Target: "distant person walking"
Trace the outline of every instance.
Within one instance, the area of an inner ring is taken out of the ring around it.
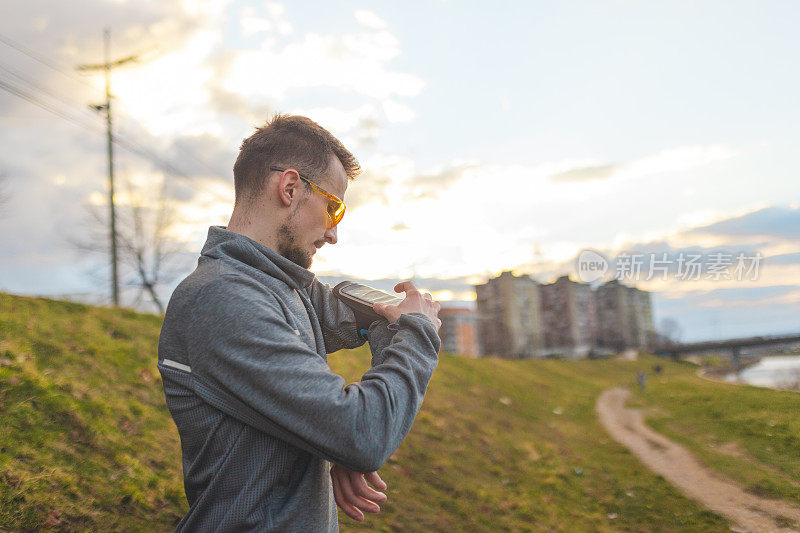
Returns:
[[[637,382],[639,386],[642,391],[645,391],[646,387],[646,376],[645,372],[638,372],[637,377]]]
[[[343,199],[349,181],[361,170],[356,160],[334,136],[310,119],[298,116],[277,116],[243,142],[233,169],[236,199],[228,227],[211,226],[196,269],[175,290],[168,305],[160,337],[158,367],[162,375],[166,401],[180,434],[185,489],[190,508],[177,527],[177,531],[338,531],[337,503],[349,517],[362,521],[364,512],[379,512],[386,486],[376,472],[405,438],[422,403],[426,388],[438,361],[439,304],[417,290],[411,282],[398,283],[394,291],[406,293],[401,304],[374,306],[385,319],[373,322],[366,333],[372,353],[372,366],[357,383],[348,385],[327,366],[327,353],[364,344],[352,311],[335,298],[330,287],[318,281],[308,269],[318,248],[337,242],[337,226],[345,211]]]

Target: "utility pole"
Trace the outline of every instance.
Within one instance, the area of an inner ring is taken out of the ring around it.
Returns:
[[[110,235],[111,255],[112,287],[112,300],[115,307],[119,306],[119,290],[116,215],[114,195],[113,133],[112,127],[111,94],[111,69],[137,60],[139,56],[131,56],[114,61],[110,61],[110,31],[107,27],[104,31],[104,63],[92,65],[81,65],[76,68],[81,71],[92,71],[103,70],[105,74],[105,83],[106,103],[99,105],[90,105],[91,108],[98,112],[105,112],[107,129],[108,176],[109,184]]]

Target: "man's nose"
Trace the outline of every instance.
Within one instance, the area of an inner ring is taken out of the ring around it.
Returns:
[[[338,240],[337,231],[338,226],[334,226],[331,228],[327,229],[324,235],[326,242],[330,244],[336,244]]]

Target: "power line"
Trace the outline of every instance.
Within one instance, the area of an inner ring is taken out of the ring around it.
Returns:
[[[84,123],[72,116],[62,111],[21,89],[10,84],[5,81],[0,79],[0,89],[4,90],[9,93],[27,101],[78,126],[92,131],[98,133],[102,133],[102,130],[87,123]]]
[[[187,173],[183,172],[170,163],[138,143],[122,138],[118,141],[119,133],[111,141],[127,150],[149,160],[166,173],[188,180],[193,181]],[[12,39],[0,34],[0,41],[10,47],[46,66],[96,91],[96,87],[77,77],[53,60],[28,48]],[[8,68],[0,67],[31,86],[71,107],[75,105],[56,95],[51,91],[25,78],[18,73],[13,72]],[[185,154],[212,174],[226,174],[214,168],[189,150],[175,143],[175,148]],[[64,113],[47,107],[43,103],[32,101],[30,95],[24,96],[14,93],[20,97],[25,99],[34,104],[72,122],[77,123],[71,118],[67,118]],[[115,67],[135,60],[136,58],[132,56],[114,62]],[[228,202],[230,198],[225,198],[215,192],[207,191],[217,200]],[[126,119],[138,123],[133,119],[126,115]],[[102,65],[91,65],[96,68]],[[91,131],[98,131],[91,127]]]
[[[196,181],[191,175],[184,172],[145,147],[137,143],[120,137],[117,134],[114,138],[114,143],[124,148],[130,152],[138,155],[150,161],[167,174],[183,180],[188,184],[196,186]],[[216,200],[227,203],[230,202],[230,198],[225,197],[216,192],[209,190],[201,191],[199,188],[198,191],[204,192],[209,194]]]
[[[0,42],[35,60],[36,61],[56,71],[57,71],[75,81],[91,88],[96,91],[98,89],[83,79],[76,76],[68,69],[61,66],[56,62],[44,56],[5,36],[0,33]]]
[[[32,88],[39,91],[53,99],[65,104],[70,107],[75,107],[77,104],[66,99],[57,93],[41,85],[27,77],[19,71],[6,65],[0,64],[0,69],[11,75],[13,77]],[[90,116],[87,110],[83,114]]]
[[[192,179],[190,175],[184,172],[142,145],[127,139],[118,134],[113,137],[113,143],[125,149],[129,152],[139,156],[149,161],[168,175],[172,175],[196,186],[196,181]],[[97,134],[104,134],[102,129],[92,124],[80,121],[75,117],[61,110],[19,87],[0,79],[0,89],[20,98],[73,124]],[[220,202],[227,202],[231,200],[212,190],[201,191],[207,193]],[[192,155],[200,164],[204,163]]]

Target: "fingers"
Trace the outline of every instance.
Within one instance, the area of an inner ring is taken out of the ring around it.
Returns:
[[[375,491],[367,485],[364,474],[357,472],[350,471],[349,473],[351,481],[351,487],[354,491],[355,495],[363,498],[372,502],[378,502],[382,503],[386,501],[387,497],[384,493]],[[380,507],[376,505],[377,511],[380,511]]]
[[[377,471],[371,472],[364,475],[366,481],[375,488],[382,491],[386,490],[388,488],[386,484],[380,477]]]
[[[417,291],[416,287],[413,282],[409,280],[410,281],[399,282],[394,288],[395,292],[399,293],[402,292],[408,292]]]
[[[347,480],[343,481],[342,477],[346,477],[339,469],[339,468],[335,466],[330,470],[335,500],[337,504],[347,516],[359,522],[364,520],[364,514],[344,496],[342,489],[342,485],[349,483]]]
[[[347,516],[358,521],[364,521],[364,512],[376,513],[380,512],[380,506],[372,500],[383,502],[386,501],[386,495],[369,488],[364,480],[363,475],[335,465],[331,470],[335,501]]]
[[[380,508],[379,505],[356,494],[353,484],[353,473],[360,477],[361,473],[346,471],[341,473],[341,480],[340,489],[345,500],[359,511],[374,513],[380,512]]]
[[[393,288],[397,292],[406,292],[404,300],[399,305],[391,305],[380,303],[373,305],[373,310],[380,315],[385,317],[391,323],[396,322],[403,313],[421,313],[428,317],[434,324],[438,330],[441,326],[441,322],[438,318],[438,314],[441,308],[441,304],[433,299],[432,295],[426,292],[419,292],[412,280],[408,280],[399,283]]]
[[[408,281],[400,282],[394,288],[395,292],[406,292],[408,297],[408,293],[418,292],[422,297],[429,301],[433,301],[432,294],[425,292],[420,292],[412,281]]]
[[[373,306],[373,310],[378,314],[384,317],[391,323],[395,322],[399,317],[401,313],[396,306],[383,303],[374,303]]]

